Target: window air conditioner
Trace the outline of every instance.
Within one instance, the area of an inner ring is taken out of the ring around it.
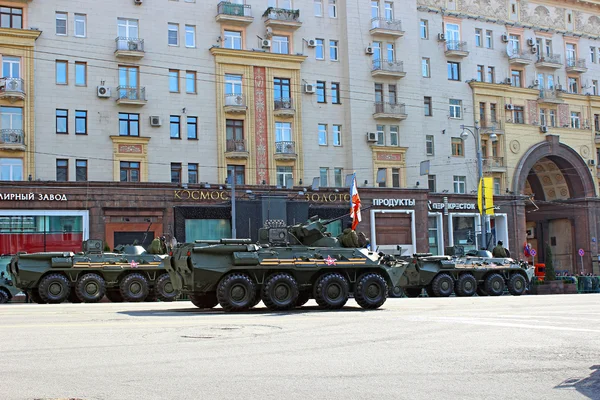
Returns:
[[[444,41],[446,40],[445,35],[444,33],[439,33],[438,36],[438,41]]]
[[[534,39],[530,38],[528,39],[527,40],[527,44],[530,46],[535,46],[535,42]]]
[[[304,92],[307,93],[312,94],[316,92],[316,90],[315,85],[311,84],[305,84],[304,87]]]
[[[365,52],[365,53],[369,55],[373,55],[374,54],[374,50],[373,47],[369,46],[370,47],[366,47]]]
[[[540,132],[543,133],[548,133],[548,127],[544,125],[542,126],[540,126]]]
[[[531,47],[531,52],[534,54],[536,54],[538,51],[537,47]]]
[[[150,125],[154,127],[157,127],[162,125],[162,122],[160,117],[158,116],[150,116]]]
[[[375,132],[368,132],[367,135],[367,142],[377,142],[377,133]]]
[[[98,86],[97,89],[97,96],[103,98],[110,98],[111,96],[111,91],[110,87],[104,86]]]
[[[514,105],[512,104],[506,104],[506,110],[514,110]]]
[[[596,164],[596,160],[594,159],[589,159],[588,162],[590,166],[595,166]]]
[[[315,39],[310,39],[306,41],[308,42],[307,43],[308,47],[316,47],[317,43]]]
[[[134,4],[136,5],[140,5],[144,2],[141,0],[134,0]]]
[[[271,41],[267,39],[262,39],[261,42],[261,47],[264,48],[270,48],[271,46]]]
[[[503,34],[501,38],[502,41],[506,43],[507,42],[509,41],[509,38],[507,34]]]

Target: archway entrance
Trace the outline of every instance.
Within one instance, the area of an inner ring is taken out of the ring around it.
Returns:
[[[545,252],[547,245],[552,249],[555,268],[558,272],[579,273],[582,269],[577,252],[580,247],[584,249],[589,262],[590,244],[595,228],[594,220],[588,217],[589,206],[585,199],[595,197],[595,190],[593,178],[586,163],[576,151],[559,141],[559,136],[548,135],[545,141],[532,146],[522,157],[516,169],[513,183],[516,193],[531,196],[532,201],[526,205],[525,219],[526,231],[524,242],[530,243],[538,254],[536,261],[545,262]]]

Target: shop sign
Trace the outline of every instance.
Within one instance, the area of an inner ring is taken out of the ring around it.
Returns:
[[[67,197],[66,194],[52,194],[30,193],[0,193],[0,200],[7,201],[17,200],[26,201],[67,201]]]
[[[350,194],[334,193],[306,193],[305,196],[306,200],[310,202],[321,203],[350,202]]]
[[[190,200],[188,199],[197,200],[229,200],[228,192],[222,191],[195,190],[194,190],[174,190],[174,199],[179,200]]]
[[[448,203],[448,210],[475,210],[476,208],[476,204],[472,203]],[[445,203],[436,203],[428,202],[429,210],[443,210],[445,205],[443,204]]]
[[[392,198],[394,199],[373,199],[372,202],[373,206],[399,207],[414,207],[416,200],[414,199],[398,199]]]

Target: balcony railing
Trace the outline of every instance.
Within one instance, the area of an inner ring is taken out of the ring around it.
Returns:
[[[499,157],[495,156],[497,157],[490,157],[486,158],[483,160],[484,166],[491,168],[501,168],[505,167],[504,157]]]
[[[562,64],[561,58],[561,54],[553,54],[551,55],[539,55],[537,61],[537,63],[561,64]]]
[[[453,41],[446,41],[446,51],[467,51],[467,43],[464,41],[457,41],[451,40]]]
[[[531,60],[531,54],[525,52],[521,50],[516,50],[512,49],[510,52],[509,56],[509,60],[524,60],[528,62],[532,61]]]
[[[550,89],[543,89],[539,91],[539,101],[541,102],[554,103],[562,103],[564,102],[562,98],[561,97],[561,91]]]
[[[118,37],[115,39],[116,45],[116,51],[126,51],[137,52],[144,53],[144,40],[139,38]]]
[[[226,94],[225,97],[225,106],[232,107],[245,107],[246,105],[245,100],[245,96],[242,94]]]
[[[218,15],[224,15],[242,17],[252,17],[251,6],[246,4],[237,4],[226,1],[223,1],[218,4]]]
[[[371,20],[371,29],[382,29],[390,31],[398,32],[402,32],[401,20],[390,19],[378,17]]]
[[[275,146],[276,154],[296,154],[295,146],[295,142],[291,141],[277,141],[279,142],[275,142]]]
[[[294,22],[298,22],[300,11],[298,10],[285,9],[269,7],[262,16],[272,20]]]
[[[24,80],[20,78],[7,77],[5,78],[0,78],[0,94],[8,93],[9,92],[25,94],[24,84]]]
[[[120,100],[145,101],[146,101],[145,87],[138,87],[118,86],[117,89],[119,97],[117,98]]]
[[[7,144],[24,145],[24,131],[21,129],[0,129],[0,144]]]
[[[406,108],[405,104],[396,103],[380,102],[375,102],[375,114],[381,114],[402,115],[406,115]]]
[[[246,145],[245,140],[241,140],[227,139],[226,144],[226,152],[246,152]]]
[[[383,59],[383,60],[377,59],[372,61],[372,71],[381,71],[399,73],[404,73],[403,62]]]
[[[274,104],[274,110],[292,110],[294,109],[292,99],[288,98],[281,98],[279,99],[275,99]]]
[[[586,68],[586,60],[581,58],[579,59],[571,58],[567,58],[567,62],[566,66],[568,67],[575,68]]]

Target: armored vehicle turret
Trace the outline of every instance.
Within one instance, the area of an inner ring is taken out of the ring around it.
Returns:
[[[377,254],[365,248],[345,247],[342,238],[331,237],[324,226],[329,222],[313,217],[305,223],[286,227],[282,221],[268,221],[259,232],[259,241],[255,244],[249,239],[200,240],[193,243],[179,244],[165,263],[175,289],[189,296],[194,304],[201,308],[211,308],[220,304],[225,311],[241,311],[250,309],[261,301],[271,310],[287,310],[304,304],[312,297],[322,309],[338,309],[344,306],[351,294],[361,307],[368,309],[379,308],[386,300],[389,287],[397,286],[408,263],[382,253]]]
[[[153,300],[157,298],[163,301],[173,301],[178,294],[174,289],[162,263],[166,255],[149,254],[142,246],[118,246],[115,252],[103,252],[103,242],[99,240],[87,240],[82,243],[82,252],[77,253],[67,252],[19,253],[11,259],[9,271],[16,287],[27,292],[32,300],[38,303],[59,303],[64,301],[93,303],[101,300],[105,295],[110,301],[117,302],[125,301],[134,302]]]

